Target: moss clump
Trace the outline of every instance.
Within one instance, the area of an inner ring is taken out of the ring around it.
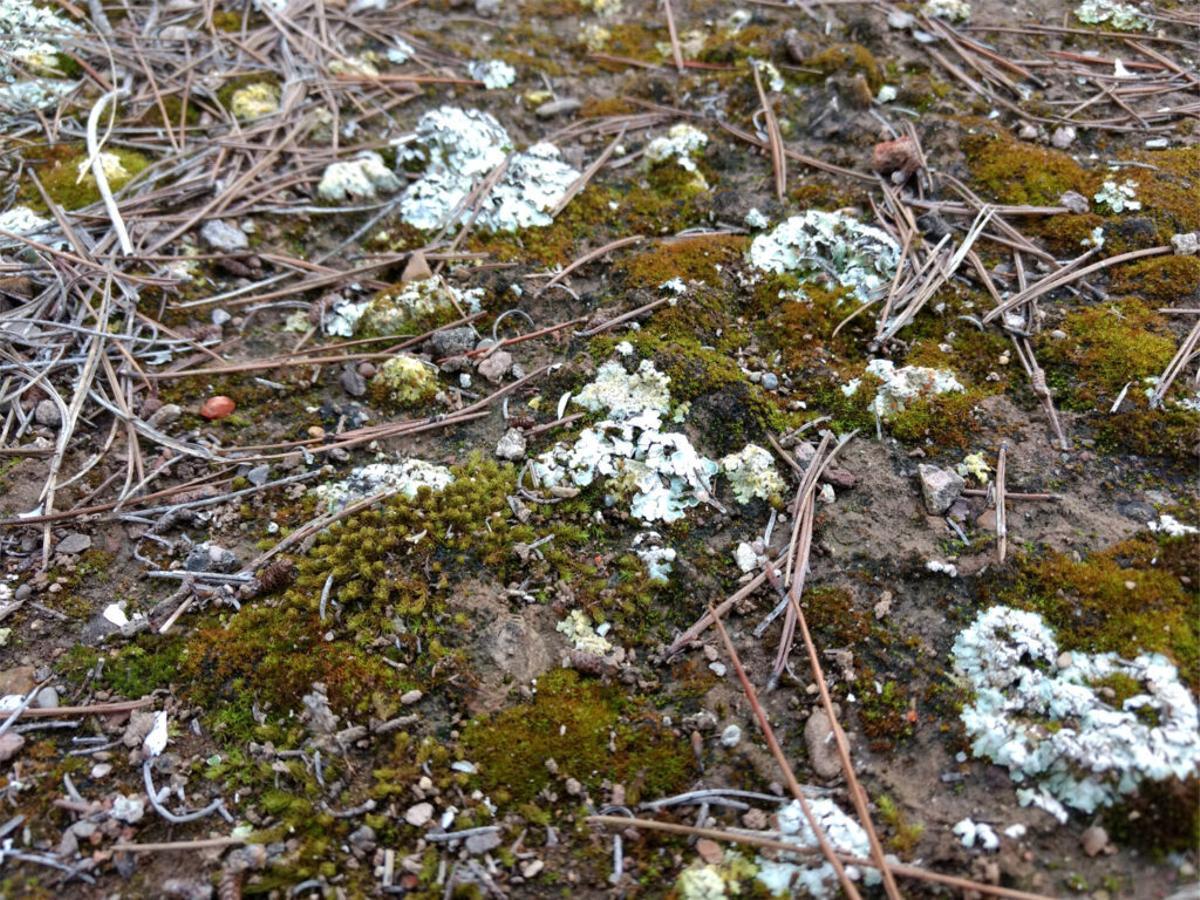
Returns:
[[[1022,561],[1015,583],[1001,592],[1001,602],[1040,613],[1057,633],[1062,649],[1090,652],[1114,652],[1127,660],[1145,651],[1162,652],[1178,666],[1181,677],[1195,692],[1200,686],[1200,596],[1194,580],[1194,561],[1200,548],[1200,538],[1189,536],[1181,538],[1134,538],[1080,561],[1058,554]],[[1180,577],[1192,580],[1186,585]]]
[[[826,75],[844,72],[861,74],[865,77],[872,92],[877,92],[884,82],[883,70],[875,56],[865,47],[859,43],[836,44],[821,51],[805,61],[805,65],[820,69]]]
[[[990,198],[1005,204],[1056,205],[1063,193],[1072,189],[1090,197],[1095,180],[1066,153],[1019,141],[1005,134],[988,128],[985,132],[964,137],[961,144],[974,180]]]
[[[64,146],[50,154],[49,162],[38,168],[38,175],[47,193],[55,203],[67,210],[76,210],[101,201],[100,191],[88,161],[88,154],[84,148]],[[116,148],[102,152],[101,161],[109,187],[116,192],[149,166],[149,159],[141,153],[123,148]],[[41,206],[40,195],[36,205]]]
[[[625,98],[617,97],[608,97],[604,98],[594,97],[583,101],[582,105],[578,112],[579,118],[600,118],[629,115],[637,111],[638,107]]]
[[[618,781],[625,785],[631,804],[644,797],[662,796],[681,788],[692,775],[695,760],[685,742],[662,725],[657,715],[629,697],[624,689],[583,679],[571,670],[559,669],[540,678],[533,701],[506,708],[489,719],[470,722],[463,732],[463,748],[469,758],[479,766],[482,786],[501,805],[530,802],[552,782],[546,761],[553,758],[561,778],[574,777],[590,790],[597,790],[603,780]]]
[[[438,392],[438,381],[433,369],[415,357],[405,354],[398,354],[384,362],[370,382],[369,391],[372,400],[379,405],[399,409],[411,409],[431,401]]]
[[[680,278],[687,282],[700,282],[711,285],[721,284],[721,270],[739,264],[749,239],[735,235],[708,235],[661,242],[622,263],[620,267],[634,286],[656,288],[672,278]]]
[[[1116,268],[1111,279],[1111,289],[1116,294],[1137,294],[1149,302],[1160,304],[1186,303],[1195,301],[1200,294],[1200,258],[1174,255],[1141,260]]]
[[[1047,370],[1049,384],[1061,398],[1065,408],[1084,410],[1095,409],[1098,402],[1106,409],[1125,384],[1160,374],[1175,353],[1175,342],[1161,317],[1138,300],[1128,299],[1123,301],[1084,308],[1068,314],[1059,327],[1068,337],[1058,340],[1044,334],[1038,344],[1038,357]]]
[[[951,392],[919,398],[908,403],[905,409],[897,412],[887,420],[887,427],[894,436],[904,442],[925,442],[940,450],[951,449],[965,450],[970,447],[978,431],[978,424],[974,415],[975,406],[987,395],[976,389],[960,392]]]
[[[902,855],[909,855],[917,846],[925,830],[923,824],[910,822],[906,814],[888,794],[881,794],[876,800],[881,820],[891,833],[888,840],[891,849]]]
[[[764,25],[751,24],[735,32],[720,30],[707,37],[698,57],[700,61],[715,64],[729,64],[748,59],[769,59],[771,55],[772,45],[778,38],[777,30]]]
[[[1135,847],[1146,852],[1157,861],[1163,861],[1168,854],[1189,852],[1200,845],[1200,807],[1195,803],[1200,790],[1200,779],[1193,777],[1185,781],[1178,779],[1143,782],[1135,793],[1124,802],[1105,811],[1104,825],[1112,839],[1121,846]]]
[[[1098,448],[1109,452],[1122,451],[1145,457],[1163,457],[1194,465],[1200,453],[1200,412],[1188,409],[1172,408],[1150,410],[1145,397],[1139,394],[1133,398],[1134,409],[1128,411],[1101,415],[1094,424]]]

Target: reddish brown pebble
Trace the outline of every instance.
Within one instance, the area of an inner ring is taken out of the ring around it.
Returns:
[[[718,864],[723,860],[724,856],[721,846],[715,841],[708,839],[701,839],[697,841],[696,850],[704,861],[709,864],[714,865]]]
[[[369,362],[363,362],[358,365],[358,373],[365,379],[369,379],[374,376],[378,368],[373,364]]]
[[[872,169],[884,175],[889,175],[894,172],[902,172],[907,178],[921,166],[917,145],[908,135],[898,139],[879,143],[874,146],[872,157]]]
[[[227,396],[219,395],[210,398],[205,401],[200,410],[200,414],[205,418],[212,420],[222,419],[232,414],[236,407],[234,401]]]

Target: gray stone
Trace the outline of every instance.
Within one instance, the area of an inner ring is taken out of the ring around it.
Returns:
[[[926,464],[920,464],[918,470],[924,502],[931,515],[943,515],[948,511],[961,494],[965,484],[964,479],[955,472]]]
[[[494,384],[500,383],[511,368],[513,363],[513,356],[505,350],[498,350],[481,361],[478,365],[477,370],[481,377]]]
[[[557,100],[553,100],[542,104],[535,110],[535,114],[540,118],[548,119],[557,116],[575,112],[581,108],[582,104],[579,100],[572,98],[564,98]]]
[[[57,553],[66,554],[78,554],[90,549],[92,545],[92,541],[91,537],[85,534],[74,532],[67,535],[59,542],[55,549]]]
[[[201,228],[200,235],[204,242],[211,248],[219,252],[232,253],[246,250],[249,246],[248,238],[242,230],[222,220],[213,219],[206,222]]]
[[[434,810],[433,805],[427,802],[422,802],[410,807],[405,813],[405,821],[410,825],[416,827],[422,827],[428,823],[432,818]]]
[[[460,355],[474,348],[477,336],[475,329],[469,326],[462,326],[440,330],[434,333],[430,339],[430,343],[434,358],[439,360],[446,357]]]
[[[823,709],[817,709],[809,717],[805,725],[804,734],[807,747],[810,767],[817,776],[823,779],[831,779],[840,775],[842,771],[841,761],[838,754],[831,721]]]
[[[54,688],[48,686],[40,690],[35,697],[32,704],[34,708],[48,709],[52,709],[56,708],[60,705],[58,691]]]
[[[1200,254],[1200,232],[1188,232],[1176,234],[1171,237],[1171,244],[1173,248],[1173,252],[1177,255],[1191,256]]]
[[[495,15],[499,12],[501,5],[501,0],[475,0],[474,8],[477,14],[484,17],[489,17]]]
[[[367,385],[365,379],[353,368],[345,368],[339,378],[339,382],[343,390],[349,395],[353,397],[361,397],[365,395],[367,391]]]
[[[34,417],[37,424],[51,428],[58,428],[62,422],[61,413],[56,403],[50,399],[44,399],[37,404],[34,411]]]
[[[349,843],[353,849],[362,853],[368,853],[374,850],[377,844],[376,833],[370,826],[364,825],[350,834],[348,838]]]
[[[731,724],[723,730],[720,740],[722,746],[731,749],[735,747],[740,743],[742,736],[742,730],[737,724]]]
[[[181,406],[171,403],[163,405],[150,416],[148,423],[151,427],[160,428],[172,424],[180,419],[182,412]]]
[[[26,741],[22,735],[14,733],[10,731],[0,735],[0,763],[9,761],[22,749]]]
[[[510,428],[503,436],[496,446],[495,454],[499,458],[512,461],[521,461],[526,455],[527,442],[524,434],[520,429]]]
[[[267,483],[270,477],[270,468],[269,464],[263,464],[250,469],[246,474],[247,480],[253,485],[259,487]]]
[[[1051,144],[1058,149],[1067,149],[1075,140],[1077,136],[1077,130],[1073,127],[1068,125],[1064,125],[1056,128],[1051,137]]]
[[[188,571],[197,572],[231,572],[237,569],[239,564],[238,558],[232,551],[210,542],[205,542],[192,548],[185,561],[185,567]]]
[[[417,689],[413,689],[402,694],[399,701],[405,706],[414,705],[419,702],[423,697],[423,692]]]
[[[473,855],[479,855],[490,851],[501,845],[501,838],[498,831],[489,831],[484,833],[469,835],[465,841],[465,847],[468,852]]]
[[[777,389],[779,385],[779,378],[773,373],[763,373],[761,383],[763,388],[767,390],[773,391]]]
[[[1083,214],[1089,211],[1090,205],[1086,197],[1080,193],[1075,191],[1066,191],[1059,199],[1059,204],[1075,214]]]

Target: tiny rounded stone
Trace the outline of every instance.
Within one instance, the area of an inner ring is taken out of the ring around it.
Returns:
[[[201,407],[200,415],[209,420],[217,420],[222,419],[232,414],[237,407],[232,399],[223,395],[217,395],[207,399]]]

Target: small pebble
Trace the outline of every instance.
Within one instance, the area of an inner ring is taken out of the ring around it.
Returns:
[[[720,741],[723,746],[729,749],[736,747],[741,740],[742,736],[742,732],[739,726],[735,724],[731,724],[724,729],[721,736]]]
[[[201,407],[200,415],[209,420],[217,420],[225,418],[234,412],[236,405],[232,399],[222,394],[208,398]]]
[[[44,399],[37,404],[34,411],[34,417],[36,422],[40,425],[52,428],[58,428],[62,421],[60,412],[56,403],[52,400],[48,399]]]
[[[779,379],[774,373],[763,373],[761,382],[762,386],[765,390],[773,391],[777,389],[779,385]]]
[[[401,705],[413,705],[419,702],[423,697],[423,692],[415,689],[406,692],[400,696]]]
[[[434,810],[433,805],[427,802],[422,802],[410,807],[405,813],[405,821],[410,825],[416,827],[421,827],[425,825],[432,819]]]
[[[1101,853],[1107,845],[1109,839],[1106,830],[1099,826],[1091,826],[1083,832],[1080,839],[1081,845],[1086,855],[1090,857],[1094,857]]]
[[[575,112],[581,108],[582,104],[579,100],[572,98],[562,98],[564,99],[555,100],[544,103],[536,108],[535,113],[538,117],[547,119],[557,116]]]

